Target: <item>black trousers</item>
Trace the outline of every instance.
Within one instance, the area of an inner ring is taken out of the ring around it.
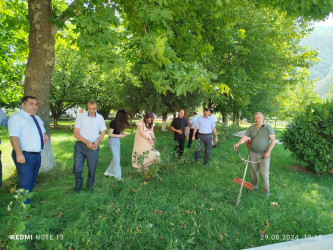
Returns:
[[[174,149],[175,153],[179,155],[179,157],[181,157],[184,151],[185,139],[185,134],[176,138],[174,138]]]
[[[194,129],[190,129],[190,131],[188,143],[188,147],[190,148],[192,143],[192,140]],[[199,130],[198,129],[195,135],[195,139],[198,139]]]

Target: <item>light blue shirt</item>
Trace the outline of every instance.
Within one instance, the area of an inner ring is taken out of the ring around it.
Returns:
[[[199,118],[198,119],[195,126],[199,129],[201,134],[211,134],[212,132],[212,128],[216,127],[215,126],[215,123],[213,119],[209,117],[205,118],[203,116]]]
[[[199,117],[200,116],[196,115],[192,117],[189,122],[191,123],[191,129],[194,129],[196,125],[196,123]]]
[[[8,123],[8,116],[7,118],[5,114],[0,108],[0,125],[2,125],[6,127],[8,126],[7,121]],[[0,145],[1,143],[1,137],[0,139]]]
[[[22,151],[35,152],[41,152],[41,144],[40,135],[37,127],[32,117],[28,113],[21,109],[21,111],[13,115],[9,118],[8,125],[9,135],[10,137],[14,136],[19,138],[20,144]],[[39,124],[43,135],[44,140],[44,135],[46,131],[44,127],[44,123],[39,116],[35,115],[35,117]]]
[[[75,128],[79,128],[79,133],[82,137],[91,142],[95,142],[98,138],[99,136],[99,132],[107,129],[105,123],[103,116],[102,116],[96,112],[94,117],[91,118],[88,113],[88,110],[77,117],[75,125]]]

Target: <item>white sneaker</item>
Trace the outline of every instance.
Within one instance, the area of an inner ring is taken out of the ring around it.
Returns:
[[[107,176],[114,177],[114,174],[112,174],[107,171],[105,171],[104,176]]]

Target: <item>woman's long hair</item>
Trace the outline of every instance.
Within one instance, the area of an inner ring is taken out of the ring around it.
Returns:
[[[154,115],[153,113],[146,113],[144,116],[143,120],[145,125],[148,129],[151,129],[153,127]],[[151,122],[149,123],[148,124],[148,119],[151,118]]]
[[[117,130],[121,133],[125,130],[126,124],[129,128],[128,118],[128,115],[126,111],[127,110],[122,109],[117,111],[115,121],[115,126]]]

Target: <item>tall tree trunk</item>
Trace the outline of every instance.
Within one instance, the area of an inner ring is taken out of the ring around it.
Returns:
[[[239,126],[240,122],[240,118],[239,120],[240,116],[238,112],[235,112],[233,115],[233,124],[237,126]]]
[[[161,131],[166,131],[166,125],[167,113],[163,113],[162,116],[162,124]]]
[[[228,114],[226,112],[222,112],[222,124],[223,122],[222,126],[227,127],[228,127]]]
[[[54,128],[58,128],[58,125],[59,117],[54,117]]]
[[[190,111],[191,110],[187,109],[185,110],[184,111],[184,117],[189,123],[190,112]]]
[[[55,36],[58,28],[49,21],[52,15],[52,11],[51,0],[28,0],[29,14],[30,29],[29,38],[29,51],[28,60],[25,73],[24,88],[24,95],[31,95],[36,97],[38,102],[38,114],[43,121],[48,135],[50,135],[50,110],[49,97],[51,80],[55,59],[54,49],[55,51]],[[46,146],[42,153],[42,158],[41,171],[47,171],[55,166],[55,161],[51,143],[51,140]]]

